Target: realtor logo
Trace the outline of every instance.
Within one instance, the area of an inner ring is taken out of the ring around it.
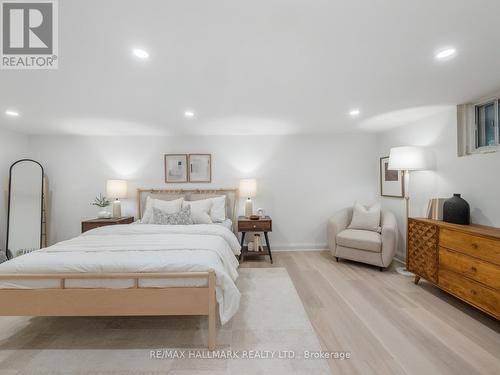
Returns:
[[[1,61],[0,68],[5,69],[58,69],[58,37],[57,0],[32,0],[28,2],[11,0],[1,0],[1,11]]]

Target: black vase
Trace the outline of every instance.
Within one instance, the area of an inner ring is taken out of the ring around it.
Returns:
[[[453,196],[445,201],[443,207],[443,221],[451,223],[466,225],[470,225],[470,207],[468,203],[462,198],[460,194],[454,194]]]

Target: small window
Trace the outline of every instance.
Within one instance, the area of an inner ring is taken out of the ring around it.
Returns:
[[[480,102],[462,104],[457,106],[457,137],[458,145],[457,152],[459,156],[464,156],[469,154],[480,153],[500,152],[500,93],[493,96]]]
[[[475,105],[475,149],[480,149],[485,147],[490,148],[499,146],[499,109],[500,99],[494,99],[494,100],[481,104]]]

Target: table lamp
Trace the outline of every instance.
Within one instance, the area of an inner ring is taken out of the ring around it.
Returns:
[[[240,182],[240,195],[247,198],[245,205],[245,215],[248,219],[253,213],[253,203],[251,198],[255,197],[256,195],[257,186],[256,179],[241,179]]]
[[[120,198],[126,198],[127,194],[127,184],[125,180],[107,180],[106,189],[108,199],[109,198],[115,198],[112,204],[112,210],[113,218],[121,218],[121,205]]]
[[[408,219],[410,215],[410,204],[409,187],[410,171],[427,170],[428,157],[427,159],[426,149],[422,147],[412,146],[403,146],[401,147],[394,147],[390,149],[390,152],[388,169],[402,171],[404,184],[405,214],[405,231],[408,227]],[[409,274],[405,268],[401,267],[396,270],[402,274]],[[406,257],[405,262],[408,258],[408,245],[406,242]]]

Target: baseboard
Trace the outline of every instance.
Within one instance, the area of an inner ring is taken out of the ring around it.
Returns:
[[[395,261],[403,265],[407,264],[406,263],[405,260],[402,259],[397,256],[396,255],[393,259],[393,261]]]
[[[272,252],[277,251],[275,252],[284,251],[315,251],[326,250],[328,249],[326,244],[315,244],[307,243],[299,244],[301,243],[293,244],[279,244],[273,245],[271,242]]]
[[[272,249],[273,252],[288,251],[321,251],[328,250],[327,244],[302,243],[282,244],[277,244],[275,245],[271,243]],[[400,264],[405,265],[406,263],[404,259],[402,259],[396,255],[393,260]]]

